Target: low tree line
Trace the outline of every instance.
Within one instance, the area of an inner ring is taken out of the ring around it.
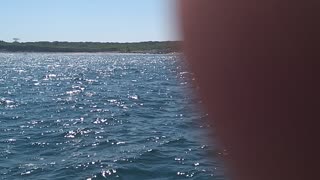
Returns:
[[[154,41],[147,42],[127,43],[113,43],[91,42],[57,42],[59,41],[51,42],[46,41],[34,42],[10,42],[0,41],[0,51],[5,52],[110,52],[131,53],[129,52],[136,53],[165,53],[180,52],[180,46],[181,42],[177,41],[164,41],[160,42]]]

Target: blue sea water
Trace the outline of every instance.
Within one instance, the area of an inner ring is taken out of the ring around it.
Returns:
[[[221,153],[214,143],[206,141],[207,132],[209,125],[205,122],[206,114],[200,111],[199,106],[202,102],[191,92],[197,89],[192,86],[193,76],[187,69],[185,64],[178,55],[103,54],[89,54],[11,53],[0,53],[0,179],[179,179],[206,179],[221,180],[225,179],[222,164],[219,159]]]

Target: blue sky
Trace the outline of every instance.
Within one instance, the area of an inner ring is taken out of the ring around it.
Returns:
[[[24,41],[89,41],[112,42],[160,41],[179,39],[177,33],[177,23],[175,15],[175,5],[174,0],[0,0],[0,40],[12,41],[12,38],[17,37]]]

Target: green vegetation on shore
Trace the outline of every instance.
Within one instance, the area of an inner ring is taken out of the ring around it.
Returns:
[[[110,43],[106,42],[107,43],[97,42],[57,42],[59,41],[51,42],[46,41],[34,42],[10,42],[0,41],[0,52],[109,52],[132,53],[159,53],[157,54],[179,52],[180,50],[180,46],[181,42],[177,41],[167,41],[159,42],[153,41],[147,42],[125,43],[113,43],[115,42]]]

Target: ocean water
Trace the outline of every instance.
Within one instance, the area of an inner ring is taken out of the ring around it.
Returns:
[[[203,179],[224,180],[224,176],[219,149],[213,142],[209,143],[205,138],[209,127],[205,120],[207,115],[200,110],[201,100],[191,93],[197,89],[192,85],[193,77],[180,57],[176,55],[103,54],[76,54],[14,53],[0,53],[0,179],[157,179]]]

